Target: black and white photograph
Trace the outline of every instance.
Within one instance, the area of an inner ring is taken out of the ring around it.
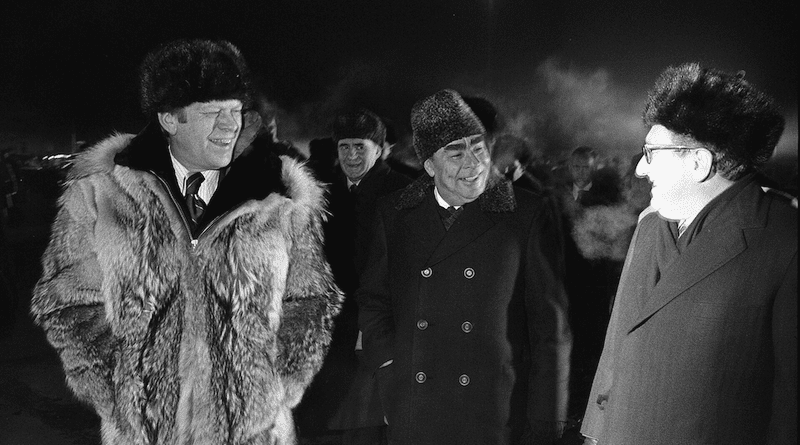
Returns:
[[[224,444],[229,445],[555,445],[797,444],[798,11],[790,0],[687,1],[365,0],[216,2],[199,0],[53,2],[34,0],[0,5],[0,445]]]

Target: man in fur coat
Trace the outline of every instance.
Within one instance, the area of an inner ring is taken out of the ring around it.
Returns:
[[[444,90],[418,102],[412,110],[413,144],[427,174],[379,203],[358,296],[359,320],[367,362],[377,379],[383,407],[387,414],[390,443],[407,445],[444,444],[497,444],[518,443],[523,435],[533,433],[541,443],[552,443],[566,418],[567,388],[571,336],[567,321],[567,304],[563,284],[563,260],[555,217],[541,199],[493,173],[482,124],[456,91]]]
[[[690,64],[665,69],[650,93],[643,117],[650,128],[636,172],[652,182],[651,207],[654,211],[641,219],[628,253],[582,429],[588,443],[623,445],[658,444],[797,444],[797,210],[782,196],[765,192],[755,180],[754,171],[770,157],[785,124],[772,100],[738,75]]]
[[[297,161],[256,150],[231,160],[241,125],[242,110],[251,104],[247,67],[238,49],[228,42],[196,40],[171,42],[146,56],[141,72],[141,104],[150,122],[139,135],[114,135],[80,156],[71,170],[43,261],[43,275],[36,286],[31,311],[62,359],[68,385],[79,398],[90,404],[101,418],[103,444],[292,444],[296,440],[291,414],[322,361],[330,336],[331,322],[342,301],[322,252],[321,221],[324,210],[323,189]]]

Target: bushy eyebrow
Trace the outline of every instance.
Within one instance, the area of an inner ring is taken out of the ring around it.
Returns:
[[[201,113],[218,112],[224,110],[230,109],[232,111],[240,111],[244,108],[241,106],[236,105],[238,106],[228,108],[228,107],[217,106],[213,106],[209,105],[210,106],[205,106],[200,108],[199,110]]]

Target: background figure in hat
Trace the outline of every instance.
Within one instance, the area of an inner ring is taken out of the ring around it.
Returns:
[[[412,182],[409,178],[392,170],[381,158],[386,132],[384,124],[378,116],[366,109],[338,115],[332,122],[332,136],[338,155],[339,173],[330,186],[329,201],[329,217],[325,224],[325,252],[330,263],[337,283],[345,294],[345,304],[336,319],[331,346],[322,369],[315,379],[298,410],[298,424],[303,432],[319,433],[326,429],[344,430],[342,437],[345,444],[379,444],[385,442],[385,425],[371,370],[364,367],[358,325],[358,312],[354,292],[358,285],[358,271],[363,265],[363,248],[366,243],[357,241],[368,229],[365,220],[366,215],[373,211],[377,201],[392,192],[400,189]]]
[[[231,43],[199,40],[171,42],[148,55],[141,68],[141,104],[150,122],[139,135],[114,135],[79,156],[70,172],[32,302],[31,313],[61,356],[69,388],[94,408],[101,419],[103,443],[287,444],[296,442],[291,412],[320,366],[341,299],[322,251],[323,187],[293,159],[255,150],[232,159],[242,123],[242,113],[251,103],[247,68],[239,51]]]
[[[753,175],[770,156],[784,128],[784,120],[771,100],[738,75],[690,64],[665,69],[649,95],[643,118],[649,129],[636,172],[652,182],[651,212],[641,219],[627,257],[582,429],[588,443],[613,444],[797,444],[797,212],[783,196],[763,191]]]
[[[531,440],[531,433],[542,443],[553,443],[566,419],[568,373],[571,336],[567,322],[567,306],[563,283],[563,260],[555,215],[537,196],[518,188],[492,170],[482,124],[456,91],[443,90],[417,103],[412,111],[413,144],[427,174],[379,204],[358,292],[359,320],[367,362],[377,380],[388,423],[391,444],[503,444]]]

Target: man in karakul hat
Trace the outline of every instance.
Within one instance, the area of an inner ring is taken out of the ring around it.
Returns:
[[[302,430],[322,432],[326,428],[342,431],[343,444],[379,444],[386,439],[384,417],[372,376],[373,371],[364,366],[358,323],[358,311],[354,293],[358,285],[358,271],[363,265],[365,242],[357,241],[368,230],[367,215],[373,211],[379,199],[408,185],[412,181],[404,175],[392,170],[381,158],[387,128],[380,118],[369,110],[360,109],[335,116],[331,126],[332,136],[338,154],[339,170],[338,175],[330,186],[329,201],[329,217],[324,225],[325,237],[325,253],[331,265],[336,282],[345,294],[345,301],[340,314],[336,317],[331,346],[321,370],[298,409],[298,424]]]
[[[111,136],[80,156],[69,174],[32,302],[31,312],[61,356],[69,388],[99,414],[103,444],[160,444],[284,444],[296,442],[291,412],[321,364],[341,297],[322,252],[323,187],[297,162],[264,149],[231,159],[242,124],[242,111],[251,105],[248,69],[238,49],[225,41],[183,40],[166,44],[148,55],[141,67],[141,105],[150,122],[140,134]]]
[[[515,443],[532,434],[543,443],[553,443],[566,419],[568,373],[571,336],[567,323],[566,297],[562,284],[563,260],[555,217],[540,199],[493,173],[481,123],[457,92],[445,89],[417,103],[412,109],[413,144],[427,174],[379,203],[358,292],[359,320],[367,363],[378,382],[382,404],[387,416],[391,444],[494,444]]]
[[[641,219],[627,256],[605,342],[582,427],[587,443],[624,445],[717,443],[724,444],[797,444],[797,211],[784,196],[764,191],[755,180],[754,172],[771,156],[785,124],[772,100],[738,75],[690,63],[665,69],[651,91],[644,113],[645,124],[650,127],[636,172],[652,182],[651,212]]]

